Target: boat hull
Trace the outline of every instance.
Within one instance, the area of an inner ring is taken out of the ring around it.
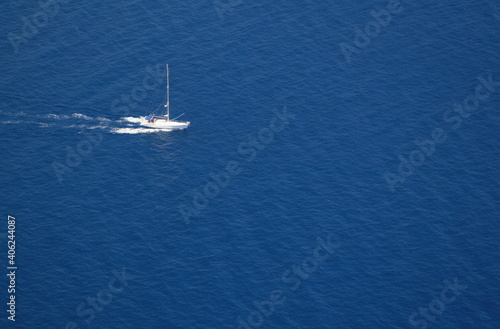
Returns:
[[[189,126],[190,122],[186,121],[178,121],[156,120],[154,123],[149,120],[144,119],[146,118],[142,118],[140,125],[146,127],[156,129],[185,129]]]

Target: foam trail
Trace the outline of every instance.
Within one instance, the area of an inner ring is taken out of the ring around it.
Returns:
[[[97,120],[97,118],[93,118],[85,115],[83,114],[77,113],[73,113],[71,116],[71,117],[76,118],[87,120]]]
[[[42,122],[27,121],[17,120],[9,120],[5,121],[0,121],[0,124],[36,124],[42,127],[49,127],[53,125],[51,124],[50,124]]]
[[[144,127],[137,125],[142,121],[142,117],[123,117],[118,120],[115,120],[102,117],[93,117],[78,113],[72,113],[71,115],[55,114],[37,114],[29,115],[30,119],[36,118],[36,121],[16,120],[12,120],[0,121],[0,124],[36,124],[40,127],[59,127],[65,129],[77,129],[81,132],[85,130],[92,130],[99,129],[109,133],[118,134],[135,134],[156,133],[169,132],[175,130],[170,128],[158,129],[153,129]],[[22,116],[23,117],[28,117],[27,113],[21,112],[9,114],[14,118]],[[3,112],[2,112],[2,114],[8,114]],[[61,122],[58,124],[55,122]]]
[[[107,129],[111,128],[108,126],[100,125],[94,126],[90,125],[81,124],[79,125],[75,125],[63,126],[63,128],[70,128],[87,129]]]
[[[124,118],[120,118],[124,121],[135,123],[138,123],[142,121],[142,119],[138,117],[122,117]]]
[[[100,117],[92,117],[79,113],[74,113],[70,115],[58,114],[28,114],[22,111],[16,113],[0,112],[8,116],[15,117],[25,117],[27,116],[31,118],[48,119],[59,120],[63,120],[63,119],[67,120],[72,119],[92,121],[114,121],[108,118]]]

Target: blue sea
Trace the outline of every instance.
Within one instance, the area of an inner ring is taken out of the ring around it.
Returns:
[[[500,2],[492,0],[251,1],[245,0],[126,1],[8,0],[0,3],[0,97],[1,204],[0,247],[0,327],[31,329],[206,329],[297,328],[304,329],[367,328],[500,328],[500,212],[498,208],[500,163]],[[139,127],[139,118],[163,107],[166,82],[164,65],[169,64],[171,116],[192,122],[187,130],[167,131]]]

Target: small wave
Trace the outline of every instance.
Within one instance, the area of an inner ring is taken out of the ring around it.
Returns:
[[[104,126],[101,125],[97,126],[90,126],[86,128],[88,129],[107,129],[110,127],[108,126]]]
[[[72,116],[74,118],[80,118],[86,120],[95,120],[94,118],[87,116],[83,114],[77,113],[73,113]]]
[[[143,120],[139,117],[122,117],[124,118],[120,118],[124,121],[130,122],[137,123],[141,122]]]
[[[84,129],[88,127],[88,126],[84,124],[79,124],[81,125],[75,125],[63,126],[63,128],[73,128]]]
[[[22,112],[17,112],[15,113],[2,111],[1,114],[4,115],[12,117],[16,117],[27,116],[28,114],[24,112],[20,111]]]
[[[15,121],[9,120],[7,121],[3,121],[0,123],[5,124],[14,124],[23,123],[27,123],[24,121]]]
[[[97,125],[93,126],[91,125],[81,124],[79,125],[75,125],[63,126],[63,128],[70,128],[87,129],[108,129],[109,127],[110,126],[101,125]]]
[[[33,115],[33,117],[43,118],[50,119],[60,120],[61,119],[70,119],[74,118],[73,116],[65,115],[50,114],[47,114],[43,115]]]
[[[0,113],[14,117],[26,117],[44,119],[60,120],[77,119],[91,121],[110,122],[115,120],[103,117],[93,117],[89,116],[79,113],[74,113],[70,115],[58,114],[28,114],[24,112],[11,113],[5,112]]]
[[[67,115],[61,115],[49,114],[42,117],[48,118],[59,119],[80,119],[88,121],[110,122],[114,120],[108,118],[102,117],[91,117],[83,114],[77,113],[73,113],[71,116]]]
[[[45,123],[38,122],[32,121],[14,120],[9,120],[5,121],[1,121],[0,123],[3,124],[37,124],[44,127],[50,126],[49,124]]]

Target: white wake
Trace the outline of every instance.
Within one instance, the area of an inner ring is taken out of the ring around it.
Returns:
[[[68,129],[89,130],[94,130],[98,129],[109,133],[118,134],[136,134],[168,132],[174,129],[156,129],[148,128],[138,125],[143,120],[139,117],[122,117],[117,120],[101,117],[94,117],[79,113],[72,113],[71,115],[53,114],[28,114],[23,112],[13,113],[8,113],[1,111],[0,124],[10,125],[31,124],[37,125],[40,127],[52,127]]]

